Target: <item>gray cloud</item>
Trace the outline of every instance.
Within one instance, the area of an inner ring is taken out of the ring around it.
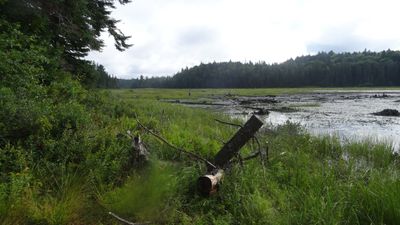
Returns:
[[[215,31],[209,28],[205,27],[191,27],[187,29],[182,31],[178,37],[177,44],[180,46],[194,46],[206,44],[215,41]]]
[[[400,5],[397,0],[351,0],[320,1],[312,0],[283,0],[279,1],[265,0],[250,0],[246,1],[238,0],[135,0],[130,4],[119,7],[113,12],[112,16],[122,21],[118,26],[128,35],[132,35],[131,43],[135,45],[124,52],[118,52],[114,47],[112,38],[106,33],[102,36],[107,46],[100,52],[91,52],[87,59],[94,60],[104,65],[109,72],[121,78],[132,78],[140,75],[151,76],[173,75],[182,68],[212,61],[245,60],[273,62],[280,62],[296,56],[332,50],[337,52],[370,50],[378,51],[390,48],[395,50],[400,48],[400,30],[395,28],[399,26],[400,15],[397,11]]]
[[[309,53],[317,53],[323,51],[345,52],[354,51],[360,51],[364,49],[370,45],[367,40],[354,34],[354,30],[356,29],[356,24],[348,25],[342,27],[329,27],[322,31],[322,35],[317,39],[313,40],[309,43],[306,44],[306,48]]]
[[[355,34],[355,32],[353,32],[357,30],[357,24],[353,24],[342,27],[338,27],[328,28],[322,33],[321,37],[306,44],[306,48],[309,53],[313,54],[324,51],[345,52],[362,51],[366,49],[374,51],[379,51],[398,47],[399,41],[390,38],[386,39],[381,39],[377,40],[369,39],[368,37]]]

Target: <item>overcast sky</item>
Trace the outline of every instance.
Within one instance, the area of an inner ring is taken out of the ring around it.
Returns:
[[[104,65],[108,72],[120,78],[133,78],[141,75],[150,76],[161,76],[172,75],[186,66],[190,67],[201,63],[227,61],[266,61],[267,63],[280,62],[303,55],[332,50],[336,52],[369,50],[378,51],[389,49],[400,50],[400,0],[394,0],[209,0],[134,0],[129,4],[119,7],[111,14],[114,18],[122,20],[118,25],[124,33],[132,36],[130,43],[135,45],[124,52],[119,52],[114,48],[113,39],[107,34],[101,35],[107,46],[100,52],[92,52],[87,58],[95,61]]]

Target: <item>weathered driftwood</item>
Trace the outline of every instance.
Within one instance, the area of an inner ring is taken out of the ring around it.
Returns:
[[[257,117],[253,115],[237,132],[222,148],[217,154],[214,159],[214,165],[218,168],[208,168],[209,173],[203,176],[198,179],[198,189],[201,194],[207,196],[215,193],[218,189],[219,184],[222,179],[223,175],[223,170],[228,164],[239,152],[242,147],[252,138],[253,138],[255,133],[260,129],[263,124]],[[249,159],[257,157],[261,153],[258,153],[254,156],[250,156]]]

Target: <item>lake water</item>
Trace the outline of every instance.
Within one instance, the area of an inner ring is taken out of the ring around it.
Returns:
[[[368,139],[377,142],[383,142],[392,144],[394,150],[398,151],[400,147],[400,117],[390,117],[373,115],[372,113],[381,111],[385,109],[395,109],[400,111],[400,91],[381,91],[351,92],[335,92],[324,92],[296,95],[279,96],[275,98],[280,101],[279,105],[295,107],[298,111],[289,113],[272,111],[269,115],[264,117],[266,123],[272,125],[284,124],[288,121],[301,124],[311,133],[315,135],[326,135],[337,136],[343,141],[356,141]]]
[[[215,100],[218,104],[229,103],[225,106],[207,106],[237,117],[245,119],[257,108],[264,108],[270,110],[269,115],[261,116],[267,125],[274,126],[286,123],[288,121],[301,124],[312,134],[317,135],[329,135],[339,137],[343,142],[350,141],[361,141],[366,139],[376,142],[383,142],[391,144],[395,151],[399,151],[400,145],[400,117],[390,117],[373,115],[372,113],[379,112],[385,109],[395,109],[400,111],[400,91],[396,90],[368,91],[348,91],[344,92],[338,91],[330,91],[320,90],[312,93],[263,97],[239,97],[235,99],[221,99]],[[288,112],[287,108],[292,109],[296,109],[296,111]],[[271,103],[268,99],[276,101],[278,103]]]
[[[384,98],[379,98],[383,92],[374,92],[320,93],[300,96],[298,102],[313,105],[311,104],[320,105],[317,107],[299,107],[300,111],[291,113],[286,113],[272,112],[269,116],[265,118],[266,122],[274,125],[283,123],[288,120],[294,122],[301,123],[310,133],[318,135],[336,135],[344,141],[351,141],[368,139],[377,142],[384,142],[392,144],[394,149],[398,152],[400,145],[400,117],[390,117],[373,115],[372,113],[381,111],[385,109],[395,109],[400,110],[400,92],[386,92]],[[289,104],[293,103],[290,97],[284,104]]]

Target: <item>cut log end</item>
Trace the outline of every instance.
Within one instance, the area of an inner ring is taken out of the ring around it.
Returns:
[[[223,176],[223,170],[219,170],[214,174],[216,175],[207,175],[201,176],[198,180],[198,190],[201,195],[205,196],[209,196],[214,194],[217,192],[219,184]]]
[[[215,193],[217,189],[218,188],[214,185],[213,184],[213,178],[207,175],[203,176],[198,179],[198,189],[200,194],[204,196],[209,196]]]

